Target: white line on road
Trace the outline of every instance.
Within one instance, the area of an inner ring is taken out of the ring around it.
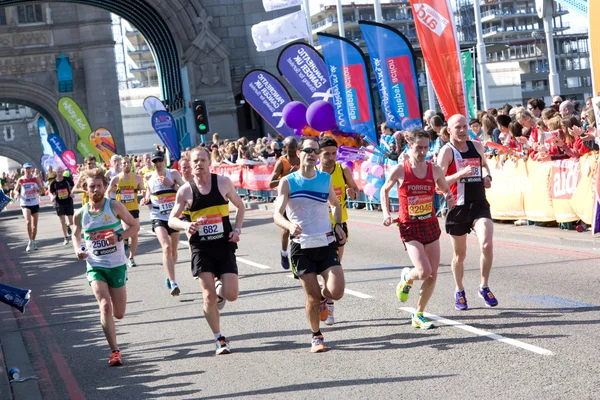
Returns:
[[[476,328],[465,324],[428,313],[423,313],[426,317],[447,325],[455,327],[480,336],[485,337],[518,347],[542,355],[554,355],[551,351],[513,339],[507,338],[503,336]],[[411,313],[415,312],[415,308],[405,307],[400,307],[401,310]]]
[[[239,262],[255,267],[261,269],[271,269],[271,267],[264,265],[248,260],[238,257],[236,257],[236,260]]]
[[[370,295],[369,295],[356,291],[345,288],[344,293],[350,295],[360,298],[365,299],[369,299],[374,297]],[[294,275],[293,274],[291,275],[287,275],[288,278],[294,279]]]

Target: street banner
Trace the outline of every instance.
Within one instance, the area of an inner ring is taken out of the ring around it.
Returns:
[[[54,152],[55,153],[60,156],[63,152],[67,150],[66,146],[64,142],[60,136],[56,134],[51,134],[47,136],[47,141],[50,146]]]
[[[551,179],[552,166],[552,162],[537,162],[529,160],[526,162],[528,181],[525,187],[524,200],[524,207],[527,220],[537,222],[546,222],[555,221],[554,211],[552,201],[552,196],[548,186]],[[494,178],[500,174],[492,174]],[[494,181],[493,186],[497,183]]]
[[[594,208],[594,213],[592,223],[592,231],[594,235],[600,232],[600,165],[597,164],[596,171],[597,169],[596,178],[596,182],[594,186],[595,195]]]
[[[85,157],[92,155],[98,160],[99,156],[92,145],[89,140],[89,136],[92,131],[89,122],[76,102],[71,97],[62,97],[58,102],[58,107],[59,111],[67,121],[68,123],[76,133],[80,139],[77,145],[77,148],[81,154]]]
[[[89,140],[89,138],[84,138],[86,139],[80,139],[77,143],[77,148],[80,154],[85,157],[89,156],[93,156],[95,157],[97,161],[101,161],[99,155],[92,145]]]
[[[600,21],[600,2],[596,1],[590,1],[588,5],[589,9],[589,24],[588,28],[589,42],[589,48],[591,60],[592,73],[593,93],[594,96],[600,96],[600,26],[597,21]]]
[[[525,187],[527,183],[527,169],[525,164],[522,160],[508,159],[503,163],[499,163],[496,159],[488,160],[492,173],[493,179],[497,173],[502,173],[502,179],[494,180],[491,188],[486,190],[486,197],[489,203],[493,219],[508,219],[513,220],[525,218],[524,197]]]
[[[350,40],[334,35],[318,33],[319,40],[327,67],[332,91],[335,114],[338,127],[341,131],[357,133],[364,136],[367,141],[374,145],[377,145],[377,133],[371,98],[368,72],[363,54],[359,47]]]
[[[40,136],[43,154],[49,155],[53,155],[54,154],[52,149],[47,140],[48,136],[48,131],[46,125],[45,119],[41,114],[38,118],[38,132]]]
[[[287,90],[279,80],[267,71],[257,69],[249,72],[244,78],[242,82],[242,93],[246,102],[270,125],[280,134],[285,137],[294,135],[294,130],[290,128],[284,123],[282,111],[286,104],[292,101],[290,95]]]
[[[29,303],[31,290],[15,287],[0,283],[0,301],[24,313],[26,305]]]
[[[211,173],[227,177],[232,181],[234,187],[239,188],[243,188],[243,167],[240,165],[228,165],[224,164],[217,166],[211,166]]]
[[[422,114],[417,77],[414,60],[414,51],[408,39],[401,33],[395,29],[385,25],[373,22],[359,21],[359,25],[368,50],[380,94],[382,111],[386,118],[387,125],[394,129],[412,131],[416,129],[422,129]]]
[[[271,50],[275,49],[296,40],[308,38],[309,34],[306,21],[306,13],[301,10],[282,17],[267,21],[264,21],[252,26],[251,31],[254,42],[259,52]]]
[[[3,211],[6,206],[10,203],[11,199],[11,198],[5,195],[3,190],[0,190],[0,212]]]
[[[109,165],[111,157],[117,153],[115,143],[111,133],[107,129],[103,128],[99,128],[90,134],[89,141],[105,163]]]
[[[303,43],[294,43],[285,47],[280,54],[277,63],[277,67],[279,72],[299,94],[306,104],[310,104],[318,100],[331,101],[331,88],[327,71],[327,66],[321,55],[311,46]]]
[[[274,169],[274,165],[256,165],[251,168],[243,168],[243,179],[244,187],[250,190],[270,190],[270,178],[272,173]]]
[[[177,132],[174,120],[171,114],[166,111],[156,111],[152,117],[152,125],[154,129],[169,152],[171,157],[176,160],[180,160],[180,150],[177,136]]]
[[[262,2],[265,10],[267,12],[279,10],[291,7],[302,5],[302,0],[263,0]]]
[[[472,51],[469,50],[461,52],[462,67],[463,71],[463,76],[465,84],[465,88],[467,99],[467,108],[469,115],[467,116],[471,119],[477,118],[477,109],[475,101],[475,90],[476,88],[474,84],[475,82],[474,76],[473,61],[473,56]]]
[[[154,96],[149,96],[145,98],[143,102],[143,106],[147,113],[152,117],[153,114],[157,111],[166,111],[166,109],[162,101],[156,97]]]
[[[74,174],[77,172],[77,163],[75,154],[70,150],[65,150],[60,157],[61,159],[69,170]]]
[[[448,0],[410,0],[415,18],[415,28],[426,64],[430,73],[430,77],[443,113],[446,119],[455,114],[467,115],[466,98],[461,67],[461,62],[452,9]]]

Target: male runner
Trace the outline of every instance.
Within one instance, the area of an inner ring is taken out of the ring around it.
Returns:
[[[152,228],[162,247],[163,259],[163,267],[167,275],[166,284],[172,296],[177,296],[181,293],[179,287],[175,280],[175,266],[178,254],[179,232],[169,227],[168,223],[169,215],[175,203],[177,188],[183,185],[184,183],[178,171],[165,168],[164,161],[164,152],[158,151],[152,154],[152,160],[156,170],[147,174],[145,178],[147,185],[146,195],[139,204],[142,205],[151,204],[151,209],[150,214],[152,222]]]
[[[320,305],[327,302],[327,299],[338,300],[343,297],[345,285],[344,276],[337,250],[338,243],[342,245],[346,242],[346,235],[342,227],[342,215],[341,208],[331,182],[331,176],[316,169],[316,162],[320,153],[319,142],[313,137],[303,137],[299,146],[300,170],[280,179],[274,217],[275,223],[280,227],[289,231],[291,236],[290,257],[292,270],[299,278],[306,294],[306,313],[312,332],[311,352],[325,352],[323,336],[320,330]],[[333,231],[329,217],[328,200],[333,209],[335,225]],[[317,273],[323,277],[324,284],[322,289],[317,279]]]
[[[143,178],[133,173],[131,169],[131,159],[126,155],[122,160],[122,172],[112,178],[109,186],[107,190],[107,198],[109,193],[116,193],[116,200],[122,203],[139,224],[139,216],[138,191],[144,190]],[[131,240],[126,239],[124,243],[126,254],[129,249],[129,266],[136,267],[137,265],[134,259],[136,253],[138,242],[138,235],[136,233],[131,236]],[[124,228],[127,229],[128,227],[125,223]]]
[[[110,162],[111,167],[106,171],[105,176],[110,183],[112,178],[116,176],[121,173],[122,169],[122,164],[121,157],[115,154],[111,157]],[[112,199],[116,199],[116,194],[115,189],[111,189],[108,194],[108,198]]]
[[[86,259],[86,274],[89,283],[99,304],[101,316],[101,322],[105,336],[112,352],[109,361],[109,365],[114,366],[123,364],[116,337],[116,330],[113,318],[123,319],[126,309],[126,292],[127,270],[123,239],[131,236],[139,231],[139,225],[137,221],[121,203],[104,197],[106,191],[107,183],[103,169],[91,169],[83,172],[82,177],[85,181],[90,202],[84,204],[75,214],[74,220],[75,226],[72,237],[73,246],[76,256],[81,260]],[[82,249],[81,238],[82,231],[85,238],[85,248]],[[129,227],[123,230],[122,221]]]
[[[13,192],[13,199],[20,195],[20,203],[26,223],[26,227],[29,240],[26,248],[26,252],[38,249],[35,239],[37,235],[37,228],[38,224],[40,195],[43,195],[45,191],[42,181],[39,176],[33,176],[33,167],[31,163],[27,162],[22,166],[25,172],[23,176],[18,179]]]
[[[221,331],[219,310],[224,305],[224,301],[236,301],[238,294],[238,271],[235,254],[240,237],[245,211],[245,206],[229,178],[210,173],[211,158],[208,149],[198,146],[190,153],[194,177],[180,188],[177,193],[176,202],[169,219],[169,226],[174,229],[186,231],[190,237],[189,241],[192,254],[191,264],[192,276],[199,278],[203,294],[203,307],[205,317],[215,337],[217,355],[231,353],[228,341]],[[235,227],[232,228],[229,216],[229,201],[236,207]],[[190,221],[182,221],[180,217],[187,206],[189,209]]]
[[[348,167],[337,162],[337,156],[338,144],[333,138],[326,136],[318,143],[321,149],[319,170],[327,173],[331,175],[332,184],[342,211],[342,227],[348,239],[348,233],[347,222],[348,218],[347,205],[347,198],[354,200],[358,197],[359,190],[352,176],[352,172]],[[322,304],[320,310],[320,315],[321,321],[325,321],[326,325],[334,325],[334,303],[332,299],[328,299],[327,305]],[[338,244],[338,252],[340,264],[342,262],[345,244]],[[330,219],[333,227],[336,226],[332,212],[330,210]]]
[[[466,257],[467,235],[473,229],[479,241],[481,252],[480,262],[481,280],[479,296],[483,298],[486,306],[491,307],[497,306],[498,302],[488,287],[488,283],[493,260],[493,226],[489,204],[486,199],[485,189],[491,187],[492,179],[482,143],[468,140],[468,131],[467,120],[464,116],[457,114],[449,118],[448,125],[450,136],[450,142],[441,149],[438,159],[438,164],[442,169],[456,199],[456,207],[450,210],[446,218],[446,232],[450,234],[454,252],[452,268],[456,285],[455,306],[458,310],[468,310],[468,305],[463,285],[464,267],[464,261]],[[486,169],[486,175],[482,177],[482,169]]]
[[[300,161],[297,155],[297,151],[298,143],[295,137],[289,136],[283,140],[283,146],[285,153],[277,161],[275,165],[274,170],[270,178],[270,188],[272,189],[277,187],[281,178],[298,169]],[[286,270],[290,268],[288,253],[289,232],[285,228],[282,232],[281,241],[282,246],[281,253],[281,265]]]
[[[64,171],[60,166],[56,170],[56,176],[48,188],[53,201],[56,205],[56,213],[60,220],[64,238],[64,245],[68,245],[70,237],[72,233],[71,228],[73,224],[74,209],[72,189],[71,184],[64,177]],[[68,219],[68,224],[66,223]]]
[[[149,173],[155,171],[155,167],[152,162],[152,158],[150,154],[148,153],[144,153],[142,157],[143,164],[144,166],[139,170],[139,174],[143,179]]]
[[[82,206],[86,204],[89,201],[87,188],[85,186],[85,179],[81,179],[82,173],[79,177],[73,189],[74,194],[82,193]],[[84,158],[84,171],[86,170],[97,169],[97,161],[94,155],[90,155]]]
[[[412,327],[431,330],[435,326],[423,316],[423,312],[433,292],[435,286],[440,258],[440,250],[439,239],[441,232],[433,205],[436,185],[444,192],[449,209],[454,206],[454,199],[441,168],[426,159],[429,148],[430,136],[425,130],[416,130],[410,133],[408,144],[410,148],[409,159],[393,168],[389,177],[381,190],[381,200],[383,208],[384,225],[389,226],[394,222],[389,211],[388,199],[390,190],[397,184],[400,208],[398,221],[402,240],[415,269],[403,268],[401,275],[401,280],[396,289],[399,300],[403,302],[407,301],[414,280],[423,280],[415,313],[412,316]]]

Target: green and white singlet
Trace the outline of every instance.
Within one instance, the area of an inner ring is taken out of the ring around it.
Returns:
[[[112,200],[105,199],[102,212],[97,215],[91,215],[89,211],[89,203],[86,203],[81,214],[81,224],[85,240],[85,245],[88,251],[88,256],[86,260],[88,268],[113,268],[125,266],[127,262],[123,241],[110,245],[105,237],[107,233],[113,232],[116,234],[123,231],[121,221],[115,214],[112,208]]]

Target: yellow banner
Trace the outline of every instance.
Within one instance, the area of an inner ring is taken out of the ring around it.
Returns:
[[[552,199],[550,183],[550,176],[552,167],[552,163],[548,162],[540,163],[542,162],[527,161],[528,179],[528,183],[526,191],[524,195],[524,205],[526,212],[526,219],[537,222],[546,222],[555,221],[554,211],[552,203]]]
[[[600,89],[600,26],[597,21],[600,21],[600,1],[588,1],[589,19],[589,48],[591,56],[592,71],[592,75],[594,95],[595,96],[599,95]]]
[[[492,218],[500,220],[512,220],[525,218],[525,211],[523,197],[528,181],[526,165],[522,160],[514,160],[510,159],[501,164],[496,158],[487,161],[490,167],[493,180],[492,187],[486,191],[489,204],[490,202]]]

